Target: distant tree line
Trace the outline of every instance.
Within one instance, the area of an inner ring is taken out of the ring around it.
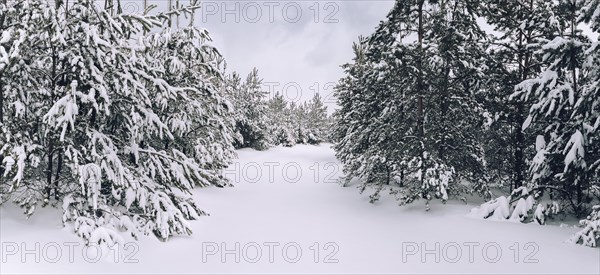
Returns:
[[[234,144],[236,148],[253,148],[261,151],[276,145],[291,146],[298,144],[317,144],[330,141],[331,119],[328,115],[326,107],[321,96],[317,94],[309,101],[301,103],[289,102],[278,92],[274,95],[270,95],[263,89],[262,80],[258,77],[258,72],[255,68],[243,81],[237,73],[233,73],[226,78],[226,92],[233,105],[236,136]]]

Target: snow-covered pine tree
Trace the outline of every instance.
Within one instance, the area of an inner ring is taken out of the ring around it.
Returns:
[[[290,121],[293,125],[294,132],[297,144],[317,144],[323,141],[322,135],[327,130],[323,129],[325,121],[327,118],[327,111],[319,97],[315,97],[309,102],[304,102],[300,104],[296,104],[295,102],[290,102],[288,112],[291,116],[289,117]]]
[[[493,0],[484,0],[482,7],[485,18],[499,36],[494,36],[489,51],[489,59],[485,62],[490,67],[486,71],[487,79],[482,102],[489,118],[485,144],[486,158],[488,162],[489,173],[493,181],[510,183],[508,187],[509,192],[523,185],[526,179],[527,159],[535,154],[532,145],[536,136],[528,135],[522,129],[531,102],[515,100],[510,100],[509,96],[514,92],[514,87],[521,82],[537,74],[540,70],[540,56],[535,55],[535,51],[541,47],[540,40],[552,37],[556,29],[556,18],[553,12],[553,1],[537,0],[517,0],[513,1]]]
[[[237,108],[236,105],[240,105],[235,101],[241,98],[240,94],[242,90],[242,79],[237,72],[233,72],[233,73],[226,75],[224,81],[224,86],[223,88],[232,106],[233,110],[232,118],[234,122],[243,120],[243,113],[241,108]],[[244,143],[244,139],[242,135],[239,131],[235,131],[233,143],[235,147],[240,147]]]
[[[577,0],[559,0],[556,9],[559,29],[553,39],[541,42],[542,46],[538,53],[543,56],[544,70],[534,78],[526,80],[517,86],[515,97],[526,102],[531,99],[534,103],[524,124],[523,130],[533,124],[544,126],[543,131],[539,132],[541,145],[532,163],[531,172],[534,187],[541,190],[548,186],[555,191],[555,197],[568,202],[571,208],[577,216],[581,216],[591,208],[587,203],[589,199],[589,188],[594,182],[595,169],[592,164],[599,159],[600,149],[593,141],[599,134],[594,128],[595,118],[590,110],[597,98],[586,98],[586,91],[594,90],[594,83],[587,80],[587,76],[597,70],[596,66],[583,68],[586,50],[589,46],[589,40],[578,27],[581,8]]]
[[[336,90],[341,108],[336,114],[338,118],[338,131],[343,135],[335,147],[338,159],[343,163],[347,183],[355,177],[361,180],[361,192],[372,187],[377,191],[371,196],[373,202],[377,200],[382,189],[398,179],[398,184],[409,189],[405,189],[408,198],[402,198],[403,204],[421,196],[425,197],[429,196],[427,188],[420,193],[417,186],[426,187],[419,177],[423,174],[424,163],[420,161],[425,152],[423,140],[423,99],[427,84],[423,78],[426,63],[423,42],[425,31],[425,1],[397,1],[385,20],[381,23],[373,35],[355,45],[355,63],[346,65],[347,78],[342,79]],[[418,36],[418,42],[403,43],[407,36]],[[413,178],[416,182],[409,183]]]
[[[584,228],[575,234],[571,237],[571,241],[574,243],[580,244],[592,247],[598,247],[600,240],[600,205],[596,205],[592,207],[592,211],[590,215],[588,215],[586,219],[580,221],[580,225]]]
[[[597,15],[597,1],[584,1],[562,0],[550,2],[529,2],[547,16],[538,19],[537,23],[522,24],[533,28],[520,35],[531,38],[525,48],[531,51],[528,65],[519,70],[519,76],[523,77],[523,70],[529,69],[526,79],[516,86],[513,98],[522,105],[530,105],[529,115],[522,125],[522,129],[533,133],[536,154],[532,158],[530,168],[531,180],[526,188],[522,187],[516,189],[506,202],[506,215],[499,215],[506,219],[518,216],[521,222],[535,221],[543,224],[548,216],[554,214],[560,209],[566,208],[579,217],[591,211],[589,219],[581,222],[587,227],[575,237],[573,241],[590,245],[592,236],[598,232],[592,205],[597,204],[600,199],[598,184],[599,147],[597,143],[599,119],[598,110],[598,54],[595,47],[596,43],[591,43],[579,28],[581,22],[591,22],[591,27]],[[498,215],[493,214],[496,209],[494,200],[481,206],[475,215],[485,218]],[[546,199],[543,194],[548,194],[552,202],[548,204],[541,203]]]
[[[316,144],[327,141],[329,136],[327,108],[324,104],[321,96],[317,93],[307,104],[306,112],[307,111],[306,117],[307,121],[306,123],[308,134],[308,143],[312,144]]]
[[[14,92],[8,93],[1,107],[14,122],[3,126],[3,145],[0,152],[5,171],[0,178],[0,186],[10,185],[10,196],[26,209],[29,216],[41,200],[62,202],[64,223],[73,223],[73,231],[90,243],[118,242],[122,240],[117,231],[124,230],[133,235],[151,233],[164,240],[175,234],[191,234],[191,227],[187,220],[198,218],[202,213],[187,194],[194,186],[216,184],[213,176],[217,174],[219,163],[226,163],[231,155],[227,150],[232,145],[226,141],[231,130],[226,126],[227,108],[213,104],[225,104],[215,87],[219,81],[216,52],[202,43],[202,33],[186,30],[160,42],[145,38],[142,33],[160,25],[169,17],[165,14],[146,16],[102,10],[92,0],[75,0],[66,9],[66,3],[37,0],[15,1],[9,0],[6,25],[14,28],[5,34],[26,32],[21,53],[16,58],[9,74],[2,74],[3,87],[12,87]],[[180,52],[170,49],[171,63],[158,63],[158,47],[162,42],[183,47]],[[206,136],[213,137],[212,144],[219,143],[223,150],[202,152],[201,147],[206,142],[198,140]],[[187,83],[173,77],[178,74],[189,76],[191,81]],[[175,106],[184,110],[200,109],[185,116]],[[185,8],[174,12],[190,12]],[[196,138],[187,140],[188,134]]]
[[[268,115],[270,138],[270,142],[275,145],[292,146],[296,144],[294,125],[292,124],[291,113],[288,107],[288,103],[281,94],[277,92],[273,97],[268,100]]]
[[[596,203],[591,209],[591,214],[585,219],[580,222],[584,228],[571,238],[573,242],[595,247],[599,247],[600,235],[600,146],[600,133],[600,73],[597,68],[600,66],[600,42],[597,40],[589,44],[584,53],[584,57],[580,74],[585,75],[584,84],[580,86],[580,90],[579,97],[573,108],[573,116],[572,121],[579,121],[584,128],[582,134],[584,143],[582,146],[584,150],[585,157],[577,157],[573,162],[578,163],[585,162],[586,166],[581,172],[587,173],[588,186],[587,195],[593,197],[592,203]],[[584,0],[577,3],[582,6],[578,21],[587,23],[595,33],[600,32],[600,1],[594,0]]]
[[[2,34],[0,38],[0,203],[7,201],[20,189],[27,189],[21,192],[33,192],[43,187],[25,183],[22,179],[32,172],[23,168],[25,162],[40,163],[40,156],[33,152],[40,149],[39,142],[34,135],[35,127],[35,117],[39,118],[41,113],[35,111],[42,105],[38,102],[32,103],[36,105],[31,110],[25,111],[24,98],[30,95],[36,80],[35,72],[31,71],[29,67],[36,59],[31,57],[35,52],[41,50],[41,45],[35,42],[39,26],[47,24],[48,16],[43,16],[44,1],[33,1],[3,1],[0,5],[0,30]],[[24,211],[32,212],[33,208],[29,207]]]
[[[211,39],[207,30],[195,27],[190,23],[189,27],[174,30],[167,28],[158,33],[148,35],[144,40],[146,49],[151,55],[153,67],[163,73],[162,77],[170,85],[176,87],[191,87],[182,90],[177,97],[165,98],[158,93],[155,98],[156,104],[155,108],[160,110],[158,114],[163,122],[171,126],[178,133],[164,142],[164,149],[177,148],[187,155],[192,156],[202,168],[202,181],[197,182],[199,186],[207,186],[212,185],[223,186],[229,182],[221,176],[221,170],[230,164],[230,160],[235,156],[233,144],[234,131],[233,108],[227,98],[223,89],[223,76],[219,73],[222,63],[222,58],[217,49],[210,45]]]
[[[481,98],[483,82],[487,77],[485,73],[486,48],[488,44],[487,35],[481,30],[477,20],[480,10],[480,1],[447,1],[439,1],[439,5],[432,18],[431,29],[425,37],[433,56],[429,62],[429,74],[430,90],[427,96],[427,137],[433,148],[431,152],[439,162],[456,170],[456,176],[467,180],[472,183],[477,183],[484,180],[484,154],[481,137],[484,114],[484,110]]]
[[[270,146],[268,137],[267,112],[267,103],[265,99],[266,92],[262,88],[262,79],[259,78],[256,67],[247,77],[244,83],[236,72],[227,78],[227,93],[233,104],[235,111],[235,118],[236,130],[239,138],[235,142],[236,148],[245,148],[249,147],[259,150],[265,150]]]
[[[355,45],[355,63],[345,65],[347,77],[343,78],[336,90],[341,108],[336,114],[337,156],[344,163],[348,181],[354,178],[362,178],[361,190],[373,185],[376,190],[371,199],[376,200],[384,186],[396,181],[401,188],[395,191],[401,204],[409,203],[419,198],[429,199],[438,198],[448,200],[449,184],[460,177],[475,175],[482,172],[483,163],[482,152],[477,139],[477,129],[480,119],[477,111],[478,107],[472,98],[479,88],[479,79],[482,75],[477,69],[485,48],[480,43],[484,34],[479,28],[476,22],[477,1],[417,1],[397,1],[385,21],[381,23],[373,35]],[[452,125],[451,121],[463,121],[463,125]]]
[[[364,37],[360,36],[357,42],[354,42],[352,47],[354,55],[353,62],[342,65],[346,76],[340,80],[334,91],[339,108],[335,111],[333,115],[335,123],[333,126],[333,140],[335,144],[336,157],[344,164],[343,169],[348,177],[353,177],[360,176],[361,173],[352,174],[363,165],[359,157],[366,151],[367,147],[364,136],[360,134],[366,126],[366,117],[364,107],[366,101],[362,99],[367,95],[365,84],[363,81],[370,70],[372,70],[366,56],[368,44],[368,39]]]

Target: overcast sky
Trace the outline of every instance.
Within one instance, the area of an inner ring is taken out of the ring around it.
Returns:
[[[351,45],[361,35],[370,35],[393,7],[394,0],[349,0],[339,1],[317,0],[285,1],[269,0],[263,1],[241,0],[200,1],[201,8],[195,16],[195,26],[207,29],[213,39],[213,44],[219,49],[226,59],[228,73],[235,71],[244,77],[256,66],[263,81],[265,90],[272,94],[279,91],[290,101],[302,102],[311,99],[316,92],[320,93],[331,112],[336,103],[333,97],[333,87],[344,74],[340,66],[351,61],[353,55]],[[125,12],[142,13],[143,0],[123,0],[122,5]],[[150,3],[158,6],[153,12],[166,10],[169,0],[146,0]],[[189,21],[184,18],[180,18],[182,28]],[[188,5],[191,0],[180,0],[181,5]],[[105,2],[98,0],[101,5]]]
[[[196,16],[196,25],[208,29],[216,45],[226,58],[229,72],[236,71],[245,76],[256,66],[267,90],[283,92],[289,100],[303,101],[312,98],[318,91],[331,107],[335,101],[332,97],[333,85],[344,75],[340,65],[349,62],[353,57],[351,46],[358,36],[371,34],[380,21],[383,20],[394,4],[392,0],[362,0],[358,1],[203,1],[200,14]]]

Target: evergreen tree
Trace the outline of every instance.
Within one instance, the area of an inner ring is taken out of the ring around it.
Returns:
[[[581,123],[584,127],[584,132],[581,133],[584,139],[583,148],[586,154],[583,158],[579,157],[572,162],[581,164],[584,163],[589,166],[579,170],[579,174],[582,172],[588,174],[582,176],[587,177],[589,187],[587,191],[587,196],[594,196],[596,205],[592,207],[591,214],[579,223],[585,227],[572,238],[573,242],[583,244],[588,246],[597,247],[600,239],[600,155],[598,143],[600,124],[600,73],[597,69],[600,65],[600,42],[597,40],[592,42],[584,53],[583,67],[582,71],[586,73],[585,84],[580,88],[581,92],[573,110],[574,115]],[[600,2],[596,0],[584,0],[579,3],[582,10],[578,19],[590,25],[592,30],[597,33],[600,32]]]
[[[498,78],[506,82],[507,91],[513,83],[511,79],[519,80],[510,99],[517,107],[529,106],[529,115],[522,122],[519,132],[527,130],[534,137],[530,143],[535,149],[535,154],[531,154],[529,185],[515,189],[508,198],[496,199],[481,206],[475,215],[485,218],[514,219],[524,222],[534,221],[543,224],[547,217],[554,215],[561,209],[568,209],[577,216],[593,211],[589,218],[581,223],[586,227],[572,238],[574,242],[595,246],[598,236],[596,210],[592,205],[600,200],[598,173],[600,151],[597,143],[599,118],[597,77],[598,57],[595,43],[591,43],[578,27],[580,23],[587,22],[598,32],[596,21],[598,6],[597,1],[560,0],[556,1],[530,1],[526,3],[514,3],[513,11],[522,11],[521,22],[511,22],[504,16],[496,16],[494,23],[505,28],[506,35],[502,38],[515,42],[499,44],[513,52],[499,51],[497,56],[504,58],[516,58],[518,69],[508,70],[495,69],[495,75],[506,75]],[[490,6],[504,11],[504,3]],[[544,205],[545,194],[552,202]]]
[[[4,171],[0,180],[4,196],[13,197],[30,216],[40,202],[51,203],[55,200],[63,206],[63,222],[73,224],[74,231],[87,241],[95,243],[122,241],[117,231],[124,230],[135,236],[139,233],[151,233],[164,240],[175,234],[191,234],[190,219],[196,219],[203,213],[189,196],[190,189],[196,186],[221,185],[225,183],[219,170],[227,164],[233,155],[227,105],[218,88],[222,79],[219,73],[220,56],[216,50],[205,43],[209,40],[206,32],[192,27],[174,32],[166,31],[144,37],[144,33],[168,20],[170,14],[144,15],[130,15],[98,8],[92,0],[79,0],[69,3],[29,0],[11,2],[3,7],[3,32],[10,35],[7,41],[18,41],[21,53],[10,60],[10,73],[2,73],[0,82],[13,91],[3,95],[2,108],[13,122],[2,125],[2,146],[0,150]],[[183,8],[172,12],[191,13],[191,9]],[[25,39],[10,34],[27,35]]]
[[[485,151],[492,173],[497,176],[491,179],[502,183],[508,177],[511,183],[509,192],[525,183],[526,177],[527,159],[535,153],[531,145],[535,140],[535,136],[527,135],[522,128],[528,109],[531,105],[531,101],[511,100],[510,96],[517,84],[536,75],[541,69],[541,56],[534,54],[540,47],[543,40],[554,35],[556,27],[556,18],[552,9],[553,1],[537,0],[519,0],[515,1],[485,0],[482,6],[486,20],[501,35],[493,39],[489,52],[487,76],[489,76],[486,86],[483,103],[487,112],[490,122]]]
[[[531,169],[533,182],[539,190],[547,186],[557,187],[560,191],[554,195],[569,201],[576,215],[581,215],[587,200],[584,193],[593,181],[595,171],[589,169],[591,164],[598,159],[599,149],[592,141],[597,135],[588,116],[592,103],[582,96],[590,83],[586,81],[588,70],[583,70],[584,52],[589,46],[589,40],[577,29],[580,7],[576,0],[560,0],[556,8],[559,29],[553,39],[546,41],[538,52],[546,65],[540,75],[519,84],[515,96],[524,101],[531,99],[534,103],[531,108],[529,116],[523,126],[524,130],[533,123],[544,126],[539,138],[541,145],[533,161]],[[596,72],[596,66],[591,70]]]
[[[478,104],[472,99],[479,88],[482,73],[478,71],[479,60],[484,56],[483,34],[476,22],[478,1],[397,1],[386,19],[370,37],[355,44],[355,63],[344,66],[348,75],[337,88],[337,95],[341,108],[336,114],[337,157],[344,163],[348,181],[355,177],[363,179],[362,190],[372,185],[377,189],[371,198],[376,201],[383,186],[395,182],[402,187],[396,193],[402,205],[423,197],[428,201],[434,197],[447,200],[450,183],[462,177],[473,179],[482,173],[483,160],[481,147],[476,138],[481,119]],[[459,121],[464,124],[452,125]],[[459,186],[455,185],[454,190],[459,190]]]
[[[306,144],[308,141],[308,137],[309,133],[307,123],[306,111],[307,107],[305,102],[298,104],[292,101],[288,104],[289,108],[287,112],[288,123],[292,125],[292,131],[294,134],[295,144]]]
[[[294,132],[293,124],[291,122],[291,114],[288,107],[288,104],[280,93],[276,93],[268,102],[268,112],[269,116],[268,119],[270,127],[269,132],[271,133],[270,137],[271,143],[277,145],[292,146],[296,144],[296,139]]]
[[[267,104],[265,100],[266,93],[262,90],[262,80],[259,78],[257,69],[253,69],[253,71],[247,76],[246,81],[242,83],[240,77],[235,73],[227,79],[227,92],[234,106],[235,112],[235,118],[236,130],[238,134],[238,138],[235,143],[237,148],[245,148],[249,147],[259,150],[264,150],[269,147],[267,119]]]
[[[312,99],[307,105],[306,110],[306,122],[308,130],[308,143],[313,144],[317,144],[328,140],[328,123],[327,108],[324,104],[319,94],[316,94]]]

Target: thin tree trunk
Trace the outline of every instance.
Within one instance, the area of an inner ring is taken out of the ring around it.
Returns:
[[[178,13],[176,16],[176,28],[179,29],[180,17],[180,16]],[[179,9],[179,0],[176,0],[176,8]]]
[[[3,117],[4,99],[4,91],[2,79],[2,75],[0,73],[0,125],[3,125]],[[0,179],[4,173],[3,162],[3,156],[0,156]]]
[[[48,156],[47,158],[46,183],[46,187],[45,192],[46,200],[50,201],[50,196],[52,184],[52,179],[54,151],[54,139],[53,141],[54,131],[50,130],[46,136],[46,138],[48,141],[48,147],[47,152]],[[57,58],[58,58],[55,47],[51,47],[52,55],[51,80],[51,100],[54,101],[54,99],[57,83],[56,85],[57,67]],[[57,1],[57,10],[59,5]]]
[[[3,118],[4,114],[3,110],[4,106],[4,88],[2,80],[2,74],[0,74],[0,124],[3,124]],[[5,14],[3,13],[4,14],[0,15],[0,30],[4,29]],[[3,5],[6,5],[7,1],[6,0],[2,0]],[[1,169],[0,171],[1,173]]]
[[[190,20],[189,27],[193,27],[194,25],[195,9],[192,9],[191,14]],[[196,6],[197,2],[198,1],[192,0],[191,1],[193,6]]]
[[[388,163],[384,164],[386,168],[386,176],[387,174],[386,181],[386,185],[390,185],[390,178],[391,174],[390,167],[386,164]]]
[[[439,158],[442,160],[444,160],[446,152],[446,144],[447,122],[447,115],[449,107],[449,82],[450,66],[448,65],[448,61],[445,61],[446,64],[444,70],[444,78],[442,88],[442,94],[440,98],[441,109],[440,116],[440,122],[442,129],[442,134],[438,150]]]
[[[0,73],[0,124],[1,126],[4,122],[4,96],[5,98],[4,89],[4,85],[2,79],[4,74]],[[7,16],[3,12],[0,16],[0,30],[4,29],[5,16]],[[0,156],[0,179],[4,173],[3,160],[3,156]],[[7,1],[6,0],[2,0],[3,5],[6,5]]]
[[[418,40],[419,46],[417,54],[418,54],[417,61],[417,72],[418,70],[417,79],[417,135],[421,143],[419,145],[419,151],[421,159],[421,164],[419,168],[423,176],[425,173],[425,136],[424,121],[423,98],[423,89],[424,83],[423,79],[424,75],[423,70],[423,38],[424,34],[423,21],[423,7],[425,3],[425,0],[421,0],[419,3],[418,16],[419,17]],[[420,185],[424,186],[425,181],[425,177],[421,176]],[[429,205],[429,200],[427,200],[427,204]]]
[[[576,53],[573,49],[571,52],[571,75],[573,83],[573,92],[574,96],[578,97],[578,83],[577,74]],[[585,181],[586,175],[583,171],[582,178],[578,183],[576,187],[577,197],[577,207],[576,214],[579,218],[580,215],[581,205],[583,201],[583,189],[582,185]],[[573,1],[572,6],[573,17],[571,20],[571,39],[574,39],[576,35],[576,19],[575,21],[576,15],[576,1]]]
[[[4,111],[3,113],[4,107],[4,88],[3,83],[1,77],[2,77],[0,74],[0,124],[3,124],[4,120],[3,122]]]
[[[168,0],[168,6],[169,6],[168,8],[169,14],[168,27],[170,28],[172,25],[172,13],[171,15],[172,7],[172,0]]]
[[[514,144],[515,148],[514,157],[514,168],[513,166],[515,176],[514,181],[514,185],[513,190],[523,185],[524,178],[523,171],[525,167],[524,160],[524,150],[525,138],[524,134],[522,130],[522,126],[524,122],[523,116],[521,114],[523,110],[521,103],[517,103],[517,113],[515,121],[515,139]]]
[[[49,138],[47,163],[46,178],[47,184],[45,192],[46,200],[49,200],[50,198],[51,189],[52,183],[53,161],[54,146],[52,138]],[[52,132],[49,133],[52,134]]]
[[[422,61],[423,53],[423,38],[424,34],[423,21],[423,12],[424,0],[419,1],[418,16],[418,55],[417,68],[418,72],[417,87],[418,96],[417,111],[417,132],[420,138],[424,138],[424,125],[423,94],[423,79],[424,75],[423,70],[423,59]]]
[[[513,125],[514,129],[513,142],[514,151],[513,156],[513,181],[511,191],[522,185],[522,181],[520,176],[521,172],[521,165],[522,153],[520,143],[521,138],[522,134],[522,125],[523,121],[521,113],[522,112],[521,103],[516,101],[515,108],[513,118]],[[523,79],[524,73],[524,65],[523,40],[523,36],[522,32],[519,36],[518,48],[519,52],[518,59],[520,80],[525,80]]]
[[[424,122],[423,89],[424,83],[423,79],[424,75],[423,70],[423,39],[424,35],[423,18],[423,9],[425,0],[421,0],[419,3],[418,12],[418,48],[417,69],[418,73],[417,78],[417,94],[418,92],[417,101],[417,134],[421,143],[419,146],[421,161],[420,170],[424,175],[425,163],[424,132]],[[425,177],[422,176],[420,182],[421,186],[425,185],[424,184]]]
[[[525,141],[525,135],[522,128],[525,121],[523,114],[525,108],[524,107],[522,102],[515,102],[514,126],[515,130],[514,141],[514,152],[513,175],[514,175],[513,190],[523,185],[525,164],[524,154],[526,146]],[[530,68],[530,62],[532,57],[531,53],[523,44],[529,45],[531,42],[531,30],[526,35],[522,33],[519,36],[519,52],[524,51],[524,53],[519,53],[519,58],[518,62],[520,67],[520,71],[521,81],[525,81],[529,78]],[[533,0],[530,0],[528,9],[533,10]]]
[[[63,160],[63,152],[59,152],[58,157],[56,173],[53,187],[54,187],[54,196],[57,201],[59,200],[58,186],[58,182],[62,168]]]

